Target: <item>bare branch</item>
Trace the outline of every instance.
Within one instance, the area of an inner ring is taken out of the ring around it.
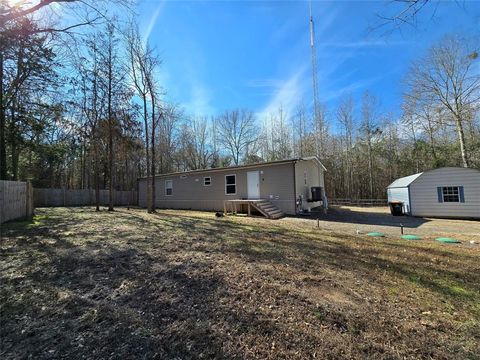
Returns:
[[[3,27],[7,22],[26,16],[35,12],[39,10],[44,7],[48,6],[53,3],[70,3],[78,0],[41,0],[37,4],[28,8],[18,10],[18,8],[14,8],[7,12],[0,14],[0,27]]]

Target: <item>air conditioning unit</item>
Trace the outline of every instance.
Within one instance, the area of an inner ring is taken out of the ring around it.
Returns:
[[[318,187],[318,186],[316,187],[311,187],[311,201],[313,202],[322,201],[322,187]]]

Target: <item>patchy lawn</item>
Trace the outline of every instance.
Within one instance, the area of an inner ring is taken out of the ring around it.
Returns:
[[[104,211],[96,214],[92,208],[38,209],[35,221],[3,224],[0,248],[1,326],[0,358],[118,358],[200,359],[225,358],[264,359],[361,359],[480,359],[480,246],[466,244],[454,245],[427,241],[411,242],[392,237],[379,239],[318,229],[304,222],[276,221],[238,217],[217,218],[211,213],[179,211],[162,211],[152,216],[141,210],[120,209],[112,213]]]

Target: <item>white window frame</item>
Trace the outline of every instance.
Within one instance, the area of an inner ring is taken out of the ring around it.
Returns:
[[[173,196],[173,180],[171,179],[167,179],[169,180],[165,180],[165,196]],[[168,194],[167,190],[169,189],[171,190],[171,194]],[[169,183],[172,185],[169,187],[167,187],[168,182]]]
[[[213,179],[209,176],[207,177],[203,177],[203,185],[206,186],[211,186],[212,180]],[[206,184],[206,179],[210,179],[207,181],[210,183]]]
[[[442,199],[444,203],[459,203],[461,202],[460,195],[460,186],[442,186]],[[458,200],[458,201],[445,200],[447,199],[445,198],[451,197],[456,196],[457,196]],[[454,189],[456,189],[456,194],[454,190]]]
[[[236,174],[227,174],[229,175],[225,175],[225,195],[235,195],[237,194],[236,189],[237,191]],[[235,180],[235,183],[233,184],[227,184],[227,177],[229,177],[230,176],[234,176]],[[235,192],[233,193],[227,193],[227,185],[230,186],[235,186]]]

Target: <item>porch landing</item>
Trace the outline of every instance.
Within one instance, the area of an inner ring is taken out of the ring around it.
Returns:
[[[229,214],[228,209],[230,209],[230,214],[237,214],[237,205],[247,205],[248,211],[248,216],[251,216],[252,207],[262,214],[264,216],[270,219],[278,219],[284,217],[285,215],[280,209],[269,201],[264,199],[234,199],[230,200],[224,200],[224,214],[227,215]]]

